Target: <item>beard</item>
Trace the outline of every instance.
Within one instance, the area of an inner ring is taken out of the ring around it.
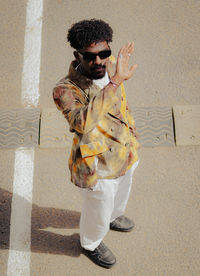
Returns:
[[[100,79],[104,77],[106,72],[106,65],[96,65],[92,67],[91,70],[91,79]]]

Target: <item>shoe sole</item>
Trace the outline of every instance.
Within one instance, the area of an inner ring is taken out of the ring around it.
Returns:
[[[114,228],[110,227],[110,230],[121,232],[129,232],[133,230],[134,226],[128,229],[124,229],[122,228],[123,229],[118,228]]]

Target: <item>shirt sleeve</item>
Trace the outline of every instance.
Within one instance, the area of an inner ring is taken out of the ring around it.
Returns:
[[[114,88],[113,90],[109,84],[101,90],[94,96],[89,100],[84,96],[84,92],[77,87],[72,84],[67,84],[55,87],[53,91],[53,97],[58,109],[62,111],[70,126],[70,131],[76,131],[80,133],[87,133],[93,129],[97,125],[99,121],[105,113],[107,113],[118,100],[118,98],[115,93]]]

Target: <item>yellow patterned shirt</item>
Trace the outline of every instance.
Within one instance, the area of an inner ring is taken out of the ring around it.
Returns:
[[[138,144],[136,137],[135,123],[127,104],[125,91],[123,83],[115,92],[108,85],[101,89],[90,79],[81,74],[76,68],[78,63],[74,60],[70,66],[68,75],[57,84],[53,91],[53,97],[58,109],[62,111],[69,124],[71,132],[74,132],[71,154],[69,160],[69,167],[71,174],[71,181],[76,185],[83,188],[91,187],[95,185],[98,179],[105,178],[116,178],[122,175],[138,160],[138,156],[137,152]],[[115,70],[114,60],[111,58],[107,66],[108,75],[112,76]]]

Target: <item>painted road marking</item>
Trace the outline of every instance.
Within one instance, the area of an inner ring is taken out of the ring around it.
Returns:
[[[11,276],[16,276],[20,275],[26,276],[30,275],[30,266],[31,228],[31,222],[32,200],[33,175],[34,171],[34,149],[32,148],[29,149],[25,148],[20,148],[16,150],[15,157],[15,168],[14,172],[13,193],[11,211],[10,243],[10,248],[9,253],[7,275]]]
[[[30,276],[31,242],[31,222],[32,200],[33,177],[34,169],[34,148],[18,148],[15,153],[14,179],[13,186],[13,195],[11,209],[10,241],[10,245],[7,269],[7,276]],[[22,76],[22,85],[21,98],[22,104],[26,107],[37,107],[39,100],[40,62],[41,56],[42,17],[43,13],[43,0],[28,0],[26,14],[26,22],[24,46],[24,60]]]
[[[32,106],[36,107],[38,105],[40,93],[39,95],[40,68],[41,52],[42,21],[43,11],[43,0],[29,0],[27,4],[26,19],[26,24],[24,46],[24,60],[22,76],[22,87],[21,100],[23,105],[27,107],[31,107]]]

